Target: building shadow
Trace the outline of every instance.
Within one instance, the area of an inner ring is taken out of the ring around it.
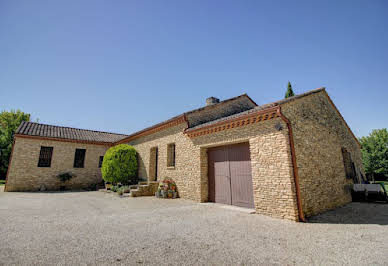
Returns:
[[[388,225],[388,203],[380,203],[376,202],[372,203],[364,202],[352,202],[342,207],[314,216],[308,218],[308,222],[311,223],[339,224],[369,224]]]

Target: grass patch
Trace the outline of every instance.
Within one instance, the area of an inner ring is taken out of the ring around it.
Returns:
[[[5,180],[0,180],[0,186],[3,185],[5,185],[6,180],[5,182]]]
[[[388,192],[388,181],[375,181],[375,183],[378,183],[383,184],[387,192]]]

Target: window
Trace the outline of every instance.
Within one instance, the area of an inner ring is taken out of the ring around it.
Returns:
[[[104,156],[100,156],[99,159],[99,163],[98,167],[101,168],[102,166]]]
[[[349,179],[355,179],[356,175],[355,166],[351,158],[351,154],[344,148],[342,148],[342,153],[345,170],[346,176]]]
[[[84,163],[85,157],[86,149],[76,149],[75,153],[74,164],[74,168],[82,168],[84,167]]]
[[[168,144],[167,151],[167,166],[170,167],[175,167],[175,145],[173,142],[172,144]]]
[[[38,163],[38,167],[51,167],[51,162],[53,150],[53,147],[47,147],[41,146],[40,154]]]

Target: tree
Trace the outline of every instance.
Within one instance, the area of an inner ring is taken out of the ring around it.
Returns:
[[[373,177],[373,179],[377,177],[382,178],[388,178],[388,132],[386,128],[382,129],[374,130],[368,136],[360,138],[361,149],[364,168],[367,175]]]
[[[287,98],[295,95],[293,91],[292,86],[290,82],[288,82],[287,90],[285,94],[285,98]]]
[[[108,149],[104,156],[101,170],[104,181],[109,182],[116,184],[118,183],[127,184],[135,183],[136,181],[137,168],[138,168],[136,152],[135,148],[129,145],[125,144],[121,144],[112,147]]]
[[[0,179],[5,179],[8,167],[9,161],[10,156],[12,148],[13,136],[16,130],[20,124],[24,121],[30,121],[30,114],[25,113],[18,110],[11,110],[10,112],[6,111],[2,111],[0,114]]]

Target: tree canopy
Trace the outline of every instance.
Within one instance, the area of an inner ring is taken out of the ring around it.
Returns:
[[[379,178],[383,177],[388,178],[388,132],[386,128],[382,129],[377,129],[372,131],[369,136],[364,137],[360,138],[361,149],[364,168],[365,168],[365,172],[368,176],[372,176],[374,178],[379,177]]]
[[[295,95],[293,91],[292,86],[290,82],[288,82],[287,90],[285,94],[285,98],[287,98]]]
[[[10,111],[2,111],[0,114],[0,179],[5,179],[9,161],[9,159],[12,147],[13,135],[20,124],[24,121],[30,121],[30,114],[25,113],[18,110],[12,110]]]

